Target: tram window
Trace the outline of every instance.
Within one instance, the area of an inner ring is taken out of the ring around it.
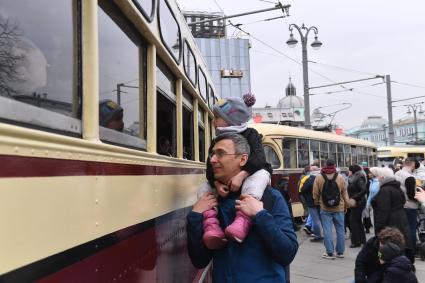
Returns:
[[[345,160],[345,164],[347,167],[351,165],[352,164],[351,161],[351,146],[349,145],[344,145],[344,152]]]
[[[351,146],[352,158],[350,165],[353,165],[358,164],[357,150],[356,146]]]
[[[198,121],[199,141],[199,161],[204,162],[205,162],[205,137],[204,118],[204,112],[202,109],[198,109]]]
[[[176,100],[175,91],[176,91],[175,84],[175,79],[171,72],[166,68],[164,63],[157,57],[157,66],[156,70],[157,82],[157,150],[159,154],[175,157],[176,155],[176,113],[175,98]]]
[[[367,148],[367,153],[368,165],[369,167],[373,167],[374,165],[373,166],[373,161],[372,148]]]
[[[277,154],[274,149],[270,146],[266,145],[263,145],[264,150],[265,154],[266,161],[271,164],[272,169],[275,169],[280,168],[280,161]]]
[[[303,168],[309,165],[309,160],[310,162],[309,155],[309,140],[303,139],[298,139],[298,168]]]
[[[196,85],[196,76],[197,64],[195,58],[195,57],[187,42],[188,41],[185,41],[184,46],[183,59],[184,57],[183,63],[184,61],[184,69],[189,79],[192,83],[194,85]]]
[[[175,18],[166,0],[159,0],[159,20],[160,32],[162,40],[164,44],[175,59],[178,63],[180,60],[181,41],[180,39],[181,35],[177,20]]]
[[[194,141],[193,134],[193,100],[190,94],[189,95],[185,89],[183,89],[183,159],[194,160],[194,146],[193,139]]]
[[[337,158],[336,145],[335,143],[329,143],[329,158],[335,160],[333,161],[337,162]]]
[[[311,160],[310,164],[313,165],[320,166],[319,146],[319,141],[311,140],[310,143],[310,156]]]
[[[133,0],[133,1],[138,9],[141,11],[145,18],[149,21],[151,21],[153,17],[153,0]]]
[[[209,89],[208,102],[210,109],[212,109],[214,105],[215,102],[213,89],[212,89],[211,85],[209,85]]]
[[[99,113],[100,135],[101,140],[110,143],[129,146],[136,148],[146,149],[146,140],[140,137],[145,137],[145,125],[140,123],[140,112],[145,112],[140,106],[141,95],[145,98],[146,86],[145,76],[141,83],[139,80],[139,60],[134,60],[139,57],[139,50],[145,49],[136,30],[126,21],[115,5],[109,1],[99,1],[100,8],[98,9],[99,31],[99,81],[100,85],[99,106]],[[146,62],[146,52],[142,51],[141,61]],[[141,64],[142,68],[146,68],[146,64]],[[146,73],[146,69],[143,69],[143,73]],[[146,121],[144,117],[142,121]]]
[[[296,139],[292,138],[284,138],[283,141],[283,147],[282,145],[283,153],[283,162],[284,168],[296,168],[297,166],[297,161],[296,163],[297,156],[296,154],[297,150],[296,143]]]
[[[368,162],[367,148],[366,147],[362,147],[358,149],[360,150],[358,151],[361,151],[361,160],[359,160],[359,164],[364,166],[365,163],[367,167],[369,163]]]
[[[337,166],[340,167],[346,167],[344,156],[343,149],[344,145],[342,144],[337,144]]]
[[[205,75],[201,69],[199,69],[199,90],[205,102],[207,102],[207,84]]]
[[[210,121],[210,126],[211,134],[210,138],[211,136],[211,140],[214,139],[215,135],[215,128],[213,124],[212,119],[208,120]]]
[[[377,158],[377,153],[375,149],[372,149],[373,164],[373,166],[377,166],[378,165]]]
[[[328,150],[328,143],[326,142],[320,142],[320,163],[321,167],[325,166],[326,162],[326,161],[329,157]]]
[[[81,135],[81,65],[80,54],[81,36],[80,1],[53,1],[49,0],[31,1],[0,1],[0,121],[12,123],[33,128],[48,130],[77,136]]]

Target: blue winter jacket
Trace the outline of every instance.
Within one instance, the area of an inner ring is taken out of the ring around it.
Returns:
[[[379,182],[377,178],[374,178],[370,180],[369,195],[367,201],[367,207],[371,207],[371,202],[375,196],[376,196],[379,191],[380,186]]]
[[[187,217],[188,252],[194,266],[198,268],[205,268],[212,258],[213,262],[213,282],[251,283],[262,283],[285,282],[285,275],[284,266],[289,265],[294,258],[298,248],[297,238],[294,232],[292,222],[287,205],[280,193],[276,189],[267,188],[264,192],[262,199],[265,209],[256,214],[253,220],[253,226],[242,244],[230,240],[222,250],[209,250],[202,241],[203,229],[202,223],[203,219],[202,214],[191,211]],[[220,224],[223,229],[232,223],[235,217],[235,200],[239,197],[239,193],[232,193],[226,198],[219,198],[219,216]]]

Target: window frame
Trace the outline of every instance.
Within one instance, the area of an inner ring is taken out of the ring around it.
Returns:
[[[158,26],[159,32],[163,46],[167,49],[172,58],[175,60],[178,65],[180,65],[181,61],[182,53],[182,38],[181,29],[179,25],[176,17],[167,0],[158,0],[157,10],[158,16]],[[179,54],[177,58],[171,49],[172,47],[168,46],[168,44],[164,38],[163,33],[161,27],[161,4],[163,1],[174,19],[178,28],[179,52]]]
[[[193,51],[190,46],[187,40],[185,39],[184,38],[183,49],[183,68],[186,75],[186,76],[195,88],[196,88],[198,80],[198,66],[196,58]],[[186,56],[185,52],[186,50],[185,46],[187,46],[187,49],[192,56],[194,61],[194,67],[195,77],[195,81],[192,80],[186,68],[186,64],[185,60]]]
[[[138,0],[132,0],[133,3],[145,18],[150,24],[153,20],[155,15],[155,5],[156,1],[152,0],[150,0],[152,4],[152,6],[150,16],[147,12],[142,6],[139,2]]]

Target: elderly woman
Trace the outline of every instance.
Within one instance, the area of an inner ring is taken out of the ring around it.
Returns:
[[[371,202],[374,212],[374,216],[375,234],[378,234],[385,226],[396,227],[401,231],[408,243],[410,238],[409,233],[409,226],[405,212],[403,208],[406,201],[405,195],[404,194],[400,187],[400,183],[395,179],[393,171],[388,168],[381,168],[378,174],[378,178],[380,185],[379,191]]]
[[[365,230],[364,230],[362,222],[362,212],[366,205],[366,194],[367,190],[366,185],[367,181],[365,173],[359,165],[350,165],[349,168],[348,188],[347,189],[351,204],[350,211],[350,218],[349,222],[351,234],[351,243],[350,248],[354,248],[359,247],[366,242]]]

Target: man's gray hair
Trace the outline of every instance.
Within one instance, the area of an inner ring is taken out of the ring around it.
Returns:
[[[228,139],[233,141],[235,148],[235,153],[238,154],[245,154],[250,155],[250,147],[246,138],[239,134],[235,133],[225,133],[221,134],[215,138],[215,143],[216,143],[222,140],[226,140]]]

